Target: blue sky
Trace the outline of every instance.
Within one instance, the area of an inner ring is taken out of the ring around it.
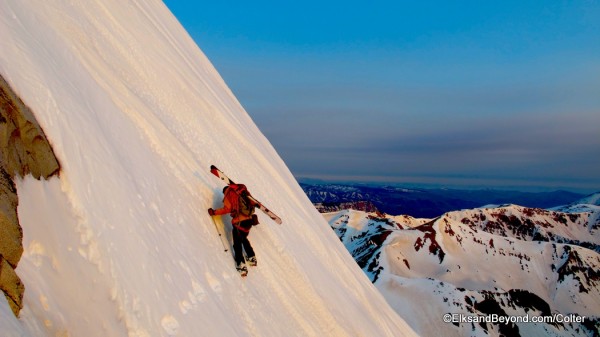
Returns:
[[[269,1],[204,3],[166,0],[167,5],[215,66],[239,100],[297,177],[448,186],[542,189],[564,188],[582,192],[600,191],[600,0],[574,1],[376,1],[372,4],[356,1],[307,1],[288,3]]]

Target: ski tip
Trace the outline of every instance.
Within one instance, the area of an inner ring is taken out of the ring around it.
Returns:
[[[214,165],[211,165],[210,168],[212,170],[216,169],[218,168]]]

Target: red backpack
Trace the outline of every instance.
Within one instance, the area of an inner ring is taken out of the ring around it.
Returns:
[[[232,205],[231,205],[233,216],[241,215],[246,217],[250,217],[254,214],[256,205],[249,197],[251,196],[247,188],[244,184],[230,184],[228,189],[234,192],[237,196],[237,198],[231,198]]]

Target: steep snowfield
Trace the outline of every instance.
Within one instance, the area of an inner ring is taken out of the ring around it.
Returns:
[[[26,287],[24,306],[18,321],[11,316],[3,299],[0,304],[2,336],[341,336],[395,336],[414,334],[371,284],[320,215],[315,210],[277,154],[246,113],[206,58],[161,1],[107,0],[74,2],[70,1],[0,0],[0,73],[34,112],[62,165],[60,177],[40,182],[28,177],[17,182],[20,203],[18,213],[24,232],[25,252],[17,270]],[[235,180],[246,183],[254,195],[284,219],[281,227],[260,213],[261,224],[250,235],[260,264],[243,280],[234,269],[232,257],[224,252],[206,209],[220,205],[222,182],[209,173],[209,164],[215,164]]]
[[[600,325],[600,243],[598,216],[595,211],[573,214],[508,205],[506,206],[449,212],[433,220],[386,216],[351,210],[325,214],[327,220],[361,267],[400,315],[420,334],[430,336],[489,336],[507,335],[514,336],[596,336]],[[569,323],[553,324],[522,322],[509,325],[469,323],[442,324],[444,314],[485,315],[550,316],[554,314],[586,316],[589,320],[585,323]]]

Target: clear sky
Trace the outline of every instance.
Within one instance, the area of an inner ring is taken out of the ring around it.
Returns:
[[[450,186],[521,188],[563,188],[583,192],[600,191],[600,0],[552,1],[314,1],[282,2],[274,1],[204,2],[165,0],[167,5],[215,66],[239,100],[297,177]]]

